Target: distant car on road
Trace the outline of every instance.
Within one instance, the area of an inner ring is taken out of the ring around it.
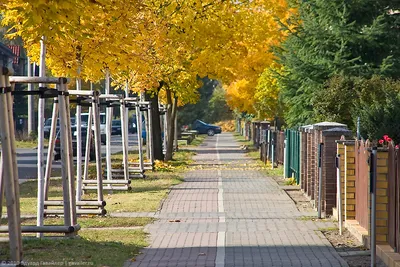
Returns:
[[[44,129],[44,138],[48,139],[50,136],[51,126],[52,122],[52,118],[48,118],[45,122]],[[57,119],[56,130],[56,134],[59,131],[60,127],[60,121],[61,120]],[[74,127],[75,125],[75,117],[71,117],[71,127]]]
[[[192,128],[192,129],[198,131],[199,134],[206,134],[210,136],[212,136],[216,134],[220,134],[222,132],[221,127],[214,125],[208,124],[200,120],[197,120],[193,123]]]
[[[102,144],[106,144],[106,114],[104,113],[100,113],[100,130],[101,142]],[[89,113],[83,113],[81,114],[82,126],[83,126],[87,127],[89,115]],[[92,130],[94,130],[94,125],[92,125]],[[92,119],[92,124],[93,122],[93,117]]]
[[[112,120],[112,135],[120,135],[122,134],[121,121],[119,120]]]
[[[58,131],[55,142],[54,153],[54,160],[60,160],[61,158],[61,148],[60,135],[60,131]],[[86,149],[87,128],[88,127],[81,127],[82,145],[82,156],[84,157]],[[77,156],[77,148],[76,127],[72,127],[72,138],[73,156]],[[93,131],[92,134],[92,140],[90,150],[90,159],[91,161],[95,159],[95,148],[93,136]]]

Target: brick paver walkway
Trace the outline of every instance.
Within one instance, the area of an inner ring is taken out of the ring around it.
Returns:
[[[256,170],[238,167],[250,163],[231,134],[225,133],[207,139],[197,150],[196,161],[196,168],[185,175],[185,182],[173,188],[163,205],[156,222],[146,227],[151,236],[150,245],[134,262],[127,262],[125,266],[129,267],[176,266],[289,266],[347,266],[346,262],[338,255],[318,229],[335,226],[330,222],[317,222],[309,220],[298,220],[303,214],[297,210],[293,202],[284,191],[279,188],[275,181]]]

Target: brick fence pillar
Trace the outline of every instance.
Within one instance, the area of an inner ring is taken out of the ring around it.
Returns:
[[[307,183],[308,181],[307,190],[307,195],[312,199],[314,199],[314,173],[315,169],[314,168],[315,160],[314,149],[313,130],[311,129],[307,129],[307,160]]]
[[[388,197],[389,193],[388,188],[388,151],[379,150],[377,154],[377,169],[376,196],[376,239],[377,243],[383,243],[388,242],[388,223],[389,217],[388,210],[389,212]]]
[[[345,180],[345,220],[355,220],[356,200],[355,196],[356,192],[355,183],[356,176],[355,175],[355,141],[347,141],[345,144],[345,152],[344,156],[345,160],[344,166],[345,168],[345,172],[344,176]]]
[[[328,215],[332,215],[332,209],[336,206],[337,190],[336,164],[336,160],[337,146],[336,141],[342,137],[340,136],[351,137],[353,133],[349,130],[342,128],[332,128],[321,132],[322,136],[322,141],[324,144],[324,148],[322,156],[322,200],[323,206],[322,210]]]
[[[345,185],[345,143],[344,145],[345,140],[339,140],[341,141],[337,141],[337,149],[336,153],[341,156],[340,157],[340,175],[341,199],[342,206],[341,208],[342,212],[342,216],[341,220],[343,221],[345,218],[345,200],[346,196]],[[338,193],[337,195],[336,204],[336,208],[339,209],[339,202]]]

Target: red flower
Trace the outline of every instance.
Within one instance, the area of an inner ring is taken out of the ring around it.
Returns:
[[[392,140],[392,139],[388,137],[386,141],[389,142],[393,141]]]
[[[399,149],[399,145],[396,145],[395,148],[398,149]]]
[[[388,135],[384,135],[383,138],[386,142],[389,137]]]
[[[384,142],[383,138],[382,140],[381,138],[379,141],[379,145],[380,143],[382,145]]]

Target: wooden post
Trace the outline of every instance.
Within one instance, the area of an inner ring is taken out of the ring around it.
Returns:
[[[112,173],[111,168],[112,170],[111,155],[111,140],[112,126],[113,108],[111,107],[107,107],[106,110],[106,164],[107,176],[107,180],[111,180],[112,178]],[[105,92],[108,96],[110,93],[110,75],[108,67],[106,70],[105,85]],[[110,99],[105,99],[108,100]]]
[[[83,180],[87,180],[88,178],[88,173],[90,157],[90,150],[92,143],[93,139],[92,132],[93,117],[94,109],[90,106],[88,111],[87,132],[86,141],[85,158],[84,171],[83,176]],[[81,180],[77,180],[77,190],[80,190],[80,194],[82,195],[82,178]],[[93,94],[93,84],[94,83],[90,82],[90,90]],[[95,101],[94,97],[91,98],[92,102]]]
[[[92,105],[93,114],[94,128],[95,153],[96,161],[96,169],[97,183],[98,201],[103,201],[103,186],[102,179],[103,181],[102,172],[102,167],[101,146],[100,124],[99,99],[99,92],[96,91],[93,98]]]
[[[152,112],[152,107],[151,103],[148,103],[148,113],[147,111],[148,116],[149,132],[148,131],[149,137],[148,139],[149,143],[149,160],[152,167],[154,163],[154,156],[153,139],[153,129]]]
[[[16,164],[15,137],[13,127],[12,101],[11,90],[8,80],[8,76],[9,72],[8,68],[3,68],[0,74],[0,88],[3,88],[3,92],[0,95],[0,132],[2,143],[2,174],[3,186],[8,189],[5,192],[7,208],[10,250],[11,252],[11,260],[19,263],[22,259],[22,242],[20,220],[19,195],[18,172]]]
[[[37,167],[38,190],[37,215],[37,226],[43,226],[44,212],[44,205],[43,207],[44,199],[44,128],[45,98],[42,96],[39,97],[38,112],[38,134]],[[40,62],[39,77],[45,77],[45,63],[46,47],[44,43],[45,36],[43,36],[40,42]],[[43,237],[43,233],[38,233],[37,236],[39,238]],[[39,88],[44,88],[46,84],[39,84]]]
[[[177,151],[178,151],[178,122],[177,124],[178,111],[176,111],[174,121],[174,125],[175,129],[174,134],[174,150]]]
[[[3,158],[0,154],[0,224],[1,226],[2,210],[3,205],[4,191],[4,184],[3,167]]]
[[[46,166],[45,174],[44,193],[44,200],[48,200],[48,193],[49,187],[52,168],[53,154],[55,144],[56,136],[56,128],[59,109],[58,108],[58,98],[54,98],[51,129],[50,132],[48,150]],[[59,85],[56,86],[59,88]]]
[[[90,153],[92,141],[92,137],[93,111],[94,111],[92,107],[89,107],[88,115],[87,130],[86,142],[85,157],[84,171],[83,176],[83,180],[87,180],[88,178],[88,173],[90,157]],[[82,195],[82,179],[77,178],[77,191],[80,190],[80,194]]]
[[[143,174],[144,172],[143,156],[142,141],[143,143],[142,136],[142,124],[141,113],[139,103],[137,103],[136,108],[137,127],[138,143],[139,161],[139,168],[141,173]]]
[[[63,201],[64,205],[63,204],[64,216],[64,226],[70,225],[72,220],[70,211],[71,207],[71,202],[69,188],[70,171],[69,164],[70,159],[69,152],[70,154],[69,148],[68,139],[68,133],[67,126],[68,128],[67,115],[67,109],[65,95],[59,94],[58,98],[59,102],[60,126],[60,134],[61,156],[62,166],[61,170],[62,174]],[[64,85],[60,83],[59,89],[60,93],[64,93]]]
[[[168,117],[167,112],[168,114],[168,109],[166,106],[165,110],[164,119],[163,118],[164,126],[163,124],[164,128],[164,132],[163,147],[163,152],[165,156],[166,152],[166,151],[168,139]]]
[[[16,150],[14,125],[13,110],[13,104],[14,100],[11,92],[7,94],[6,93],[8,105],[8,113],[9,125],[13,125],[10,128],[10,136],[11,136],[10,140],[12,156],[13,173],[14,175],[13,179],[14,189],[14,193],[16,201],[15,205],[17,213],[17,217],[18,221],[17,224],[18,232],[21,233],[20,212],[20,202],[19,183],[19,179],[17,161],[17,154]],[[22,238],[19,233],[18,238],[18,245],[21,249],[20,254],[22,258]],[[6,85],[13,90],[14,86],[12,87],[9,81],[9,77],[6,75]]]
[[[120,101],[121,105],[120,104],[121,124],[122,143],[123,153],[123,162],[124,174],[124,178],[125,180],[129,180],[129,170],[128,155],[127,138],[128,138],[126,128],[127,128],[126,115],[125,100],[121,99]]]
[[[28,95],[28,133],[31,137],[31,135],[34,131],[34,95]],[[27,59],[27,73],[28,77],[30,77],[34,76],[34,74],[32,70],[32,66],[29,56]],[[30,83],[28,85],[28,91],[33,91],[33,85],[34,84]]]
[[[67,82],[66,78],[59,78],[62,82],[63,90],[65,93],[66,117],[67,119],[67,140],[66,140],[68,147],[68,174],[69,178],[68,182],[69,192],[69,198],[71,203],[69,212],[70,212],[70,225],[74,225],[77,223],[76,208],[76,201],[75,196],[76,198],[75,183],[75,175],[73,155],[72,136],[71,122],[70,111],[70,104],[68,90]],[[75,232],[70,234],[75,236]],[[81,164],[81,162],[78,163]]]
[[[82,124],[81,119],[81,115],[82,107],[79,101],[78,102],[76,106],[76,118],[75,122],[76,128],[76,144],[77,142],[76,150],[77,164],[76,177],[77,181],[76,196],[76,201],[80,201],[81,200],[82,192],[82,159],[82,135],[81,126]],[[76,78],[76,90],[81,91],[82,89],[81,82],[82,82],[80,78]],[[80,67],[77,72],[80,73]]]
[[[124,126],[125,132],[126,137],[124,145],[126,146],[127,152],[129,156],[129,122],[129,109],[128,109],[125,104],[125,114],[126,122]],[[125,89],[125,98],[128,98],[129,96],[129,84],[127,81]],[[125,103],[126,105],[126,102]]]

